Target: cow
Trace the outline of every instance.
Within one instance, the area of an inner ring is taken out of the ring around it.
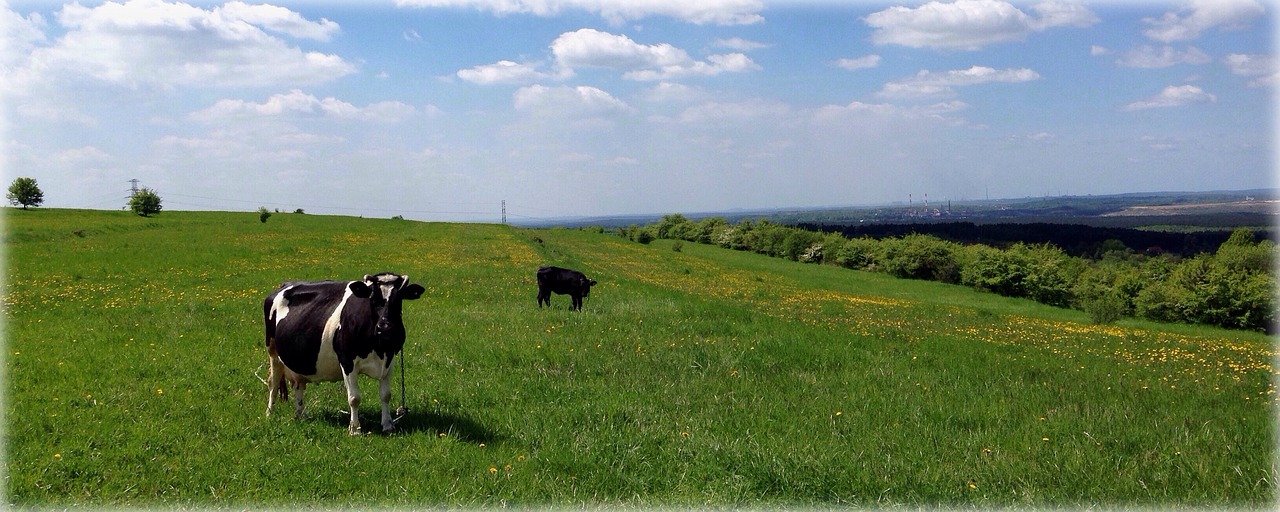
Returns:
[[[360,281],[285,282],[264,299],[265,343],[269,358],[268,399],[266,415],[270,416],[278,394],[281,400],[288,401],[287,379],[295,390],[295,417],[303,418],[304,393],[307,383],[341,381],[345,384],[350,413],[349,434],[360,434],[358,376],[362,373],[379,381],[382,431],[389,432],[395,429],[390,412],[392,360],[403,347],[406,335],[402,319],[402,301],[419,299],[426,290],[420,285],[409,283],[408,276],[388,272],[366,276]]]
[[[591,287],[597,284],[597,281],[589,279],[581,272],[552,266],[542,266],[537,270],[536,277],[538,288],[538,303],[540,309],[544,303],[550,308],[550,301],[551,293],[570,295],[572,300],[571,310],[581,311],[583,299],[589,295]]]

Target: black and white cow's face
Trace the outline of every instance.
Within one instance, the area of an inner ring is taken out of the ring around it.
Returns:
[[[375,336],[379,338],[397,337],[403,339],[404,331],[401,313],[402,300],[417,300],[426,291],[421,285],[408,283],[408,277],[391,273],[383,273],[375,275],[365,275],[362,282],[352,282],[351,291],[355,296],[370,300],[371,312],[374,316]]]

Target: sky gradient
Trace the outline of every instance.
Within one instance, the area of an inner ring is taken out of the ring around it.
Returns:
[[[497,222],[504,200],[513,222],[575,216],[882,204],[929,196],[933,201],[1139,192],[1231,190],[1275,187],[1275,4],[1251,0],[1112,2],[958,0],[951,2],[869,2],[718,0],[405,0],[393,2],[179,2],[134,0],[119,2],[0,2],[0,113],[5,181],[24,175],[38,180],[48,207],[120,209],[133,179],[159,192],[168,210],[255,210],[260,206],[287,211],[431,220]]]

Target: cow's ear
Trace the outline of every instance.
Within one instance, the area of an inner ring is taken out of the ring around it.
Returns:
[[[596,285],[599,283],[595,280],[590,280],[589,283],[592,286]]]
[[[365,283],[361,281],[353,281],[349,283],[348,287],[353,294],[355,296],[362,299],[368,299],[372,294],[372,289]]]
[[[426,291],[424,287],[418,284],[414,283],[406,286],[401,290],[400,294],[401,300],[414,300],[420,298]]]

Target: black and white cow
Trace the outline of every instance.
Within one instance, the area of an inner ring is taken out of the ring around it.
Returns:
[[[570,295],[572,300],[571,309],[581,311],[583,299],[589,295],[592,286],[598,284],[595,280],[588,279],[582,272],[551,266],[542,266],[537,271],[536,278],[538,286],[538,302],[540,309],[544,302],[549,308],[551,293]]]
[[[288,399],[287,379],[295,390],[295,417],[303,417],[304,393],[307,383],[343,380],[346,388],[350,413],[349,433],[356,434],[360,429],[358,410],[360,395],[357,378],[362,373],[379,381],[383,432],[392,431],[394,427],[390,412],[392,360],[403,347],[406,335],[402,319],[402,301],[418,299],[425,291],[421,285],[408,283],[408,277],[390,272],[367,276],[361,281],[287,282],[266,297],[263,305],[267,351],[270,363],[269,394],[266,415],[270,415],[278,395],[283,401]]]

